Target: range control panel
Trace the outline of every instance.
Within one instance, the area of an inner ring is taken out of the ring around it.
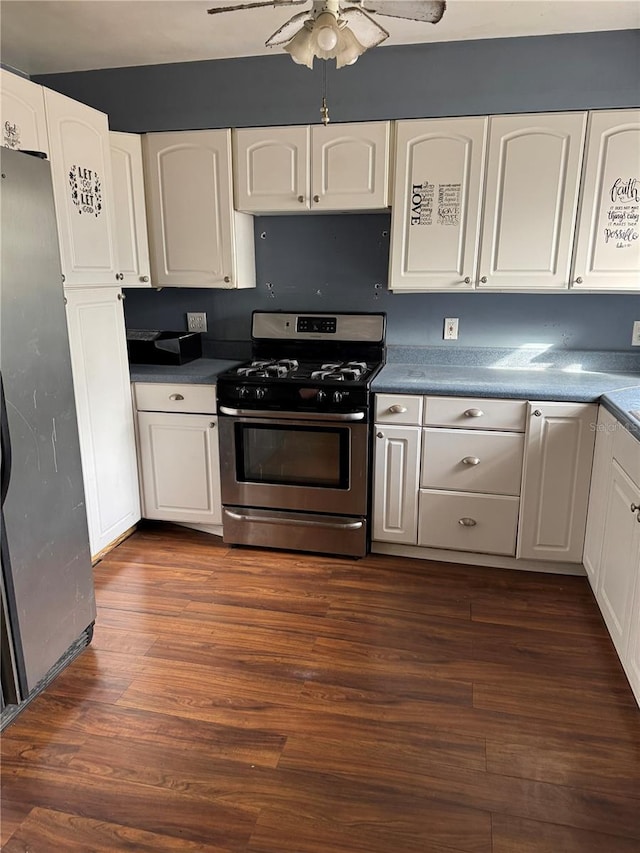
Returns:
[[[332,334],[336,334],[337,324],[336,317],[303,316],[299,316],[297,320],[296,332],[310,332]]]

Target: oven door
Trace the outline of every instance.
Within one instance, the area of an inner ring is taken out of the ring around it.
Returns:
[[[295,414],[274,413],[274,417],[219,416],[222,503],[226,505],[360,516],[367,515],[368,424],[325,419],[315,420],[296,418]]]

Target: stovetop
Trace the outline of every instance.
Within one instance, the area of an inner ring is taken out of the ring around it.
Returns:
[[[326,361],[300,362],[296,359],[283,358],[279,359],[255,359],[248,362],[231,371],[233,376],[251,379],[282,379],[290,381],[312,380],[316,382],[331,382],[360,383],[365,382],[370,376],[377,365],[361,361]]]

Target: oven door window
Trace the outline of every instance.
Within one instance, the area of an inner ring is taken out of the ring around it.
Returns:
[[[297,425],[236,424],[237,478],[239,482],[345,489],[349,489],[349,461],[350,431],[348,427],[303,426]]]

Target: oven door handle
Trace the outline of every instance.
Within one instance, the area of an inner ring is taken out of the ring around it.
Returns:
[[[364,521],[340,522],[324,522],[320,521],[286,518],[286,525],[292,525],[305,526],[321,528],[345,530],[353,530],[362,529]],[[283,524],[283,518],[277,517],[267,517],[235,512],[225,507],[223,512],[236,521],[249,522],[256,522],[269,524]]]
[[[245,417],[259,417],[268,419],[281,420],[293,419],[298,420],[323,421],[359,421],[365,419],[365,412],[329,413],[293,412],[285,412],[269,410],[237,409],[221,405],[218,408],[219,413],[226,415]]]

